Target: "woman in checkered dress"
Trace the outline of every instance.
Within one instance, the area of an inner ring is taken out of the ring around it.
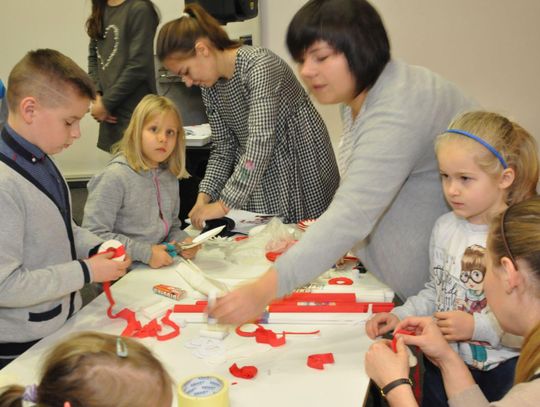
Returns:
[[[159,58],[170,71],[180,76],[188,87],[194,85],[200,85],[212,132],[212,148],[205,176],[200,185],[197,201],[189,214],[193,224],[200,228],[204,220],[220,218],[233,208],[277,215],[289,223],[308,218],[316,218],[324,212],[330,203],[339,183],[338,169],[328,133],[323,121],[290,68],[284,61],[267,49],[245,46],[229,38],[218,22],[196,4],[189,4],[180,18],[166,24],[159,33],[157,44]]]

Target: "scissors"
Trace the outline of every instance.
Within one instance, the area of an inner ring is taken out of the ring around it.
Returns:
[[[178,254],[177,250],[177,246],[173,244],[169,243],[162,243],[166,248],[167,253],[173,258],[177,256]]]

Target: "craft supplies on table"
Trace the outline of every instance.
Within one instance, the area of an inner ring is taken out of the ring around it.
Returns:
[[[183,276],[194,275],[221,285],[229,290],[246,280],[257,277],[267,269],[270,262],[237,264],[217,255],[203,255],[216,251],[216,247],[226,247],[238,242],[219,238],[206,242],[194,261],[186,261],[176,257],[173,265],[155,270],[140,264],[109,288],[116,302],[112,308],[113,315],[126,308],[132,309],[142,326],[155,320],[153,327],[162,338],[174,332],[170,326],[161,323],[164,314],[172,310],[168,318],[178,326],[179,334],[167,340],[149,337],[139,340],[157,355],[177,383],[184,383],[187,377],[216,376],[231,384],[228,389],[230,405],[237,407],[251,407],[256,399],[257,407],[304,405],[316,406],[337,405],[346,407],[362,405],[369,382],[363,366],[364,354],[372,342],[358,324],[360,317],[365,318],[378,309],[378,304],[361,304],[371,297],[383,302],[390,296],[390,290],[369,274],[361,275],[355,270],[330,270],[301,292],[274,303],[269,307],[272,324],[262,326],[277,333],[277,337],[288,332],[286,343],[277,347],[255,341],[253,337],[240,337],[232,327],[228,336],[222,339],[202,338],[199,332],[206,322],[207,295],[194,290]],[[126,321],[120,318],[109,319],[106,314],[108,302],[104,295],[100,295],[66,322],[58,331],[41,341],[0,372],[0,382],[4,385],[8,381],[30,384],[36,382],[38,372],[35,368],[42,359],[42,354],[73,332],[94,330],[118,335],[126,326]],[[155,284],[169,285],[187,292],[179,301],[153,293]],[[236,362],[238,367],[255,366],[259,372],[250,380],[238,379],[228,370]],[[338,292],[309,292],[313,287],[325,286],[330,279],[340,277],[350,278],[354,284],[332,286]],[[333,354],[334,363],[324,364],[324,369],[308,367],[308,356]],[[218,352],[203,351],[185,346],[201,346],[209,341],[219,341]],[[340,389],[337,393],[327,392],[328,388]],[[171,405],[178,406],[178,394]],[[301,308],[288,313],[288,307]],[[347,307],[356,312],[342,312]],[[338,291],[351,288],[350,292]],[[341,312],[330,312],[339,308]]]
[[[221,377],[211,374],[202,376],[196,375],[182,380],[178,386],[178,405],[182,407],[229,407],[229,386],[228,381]]]
[[[186,291],[174,286],[163,284],[158,284],[153,287],[154,294],[155,293],[178,301],[179,300],[186,294]]]

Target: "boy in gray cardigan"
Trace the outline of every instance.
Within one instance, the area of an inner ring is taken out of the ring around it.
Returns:
[[[72,222],[69,190],[63,177],[49,156],[69,147],[80,135],[79,122],[88,110],[90,101],[95,97],[95,89],[89,76],[70,59],[57,51],[44,49],[29,52],[13,69],[8,80],[8,120],[0,135],[0,221],[2,225],[0,229],[0,289],[0,369],[40,339],[58,329],[82,305],[78,291],[85,283],[115,280],[124,274],[131,261],[116,262],[111,259],[112,253],[104,254],[81,260],[95,253],[102,240],[90,232],[79,227]]]

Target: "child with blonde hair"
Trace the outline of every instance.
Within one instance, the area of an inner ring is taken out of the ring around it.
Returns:
[[[374,343],[366,354],[365,360],[366,372],[380,388],[391,388],[387,400],[390,406],[416,406],[413,393],[408,386],[395,386],[396,383],[403,383],[409,369],[405,344],[419,347],[441,370],[450,404],[454,407],[516,407],[536,407],[540,398],[540,197],[536,196],[511,206],[491,221],[487,245],[485,290],[488,304],[503,329],[507,332],[524,338],[515,373],[514,386],[503,398],[493,403],[489,402],[477,385],[468,367],[444,338],[435,320],[430,317],[410,317],[400,323],[395,329],[413,331],[416,335],[398,335],[395,353],[391,348],[390,341],[384,340]]]
[[[430,245],[431,277],[424,289],[391,312],[376,314],[366,325],[366,333],[372,338],[394,329],[401,319],[411,316],[434,316],[445,338],[454,346],[466,363],[479,386],[490,401],[502,398],[512,385],[518,352],[501,345],[502,331],[487,306],[483,290],[485,271],[485,251],[488,228],[491,219],[513,204],[535,195],[539,168],[537,148],[534,138],[519,125],[496,113],[482,112],[468,112],[455,119],[448,130],[437,138],[435,146],[445,198],[453,210],[438,219],[432,232]],[[440,372],[437,367],[425,358],[426,366],[423,389],[423,406],[446,406],[447,402]]]
[[[146,95],[137,106],[122,139],[113,149],[115,156],[104,170],[94,176],[88,183],[89,193],[84,212],[83,226],[105,239],[116,239],[124,244],[127,252],[133,260],[148,264],[154,268],[170,265],[173,260],[164,242],[190,241],[185,232],[180,229],[179,211],[180,204],[178,179],[189,176],[185,168],[185,140],[181,116],[173,102],[166,97],[154,95]],[[183,257],[193,257],[196,249],[182,251]]]
[[[24,401],[31,402],[38,406],[89,407],[170,407],[172,403],[172,380],[158,359],[146,347],[135,340],[96,332],[82,332],[69,338],[52,349],[45,360],[39,384],[27,386],[13,385],[0,389],[0,407],[22,407]]]

